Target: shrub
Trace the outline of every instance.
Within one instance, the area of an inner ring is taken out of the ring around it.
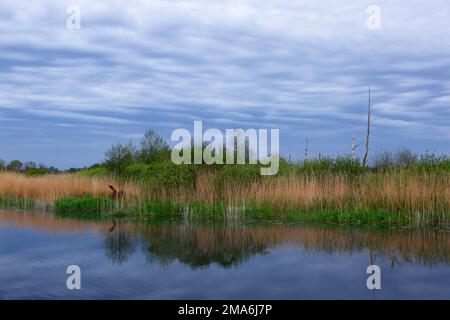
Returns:
[[[94,167],[96,168],[83,169],[75,173],[75,174],[79,176],[94,177],[99,177],[108,175],[109,173],[108,169],[105,167]]]
[[[196,165],[177,165],[169,161],[160,161],[145,165],[134,165],[128,168],[129,174],[140,174],[141,180],[144,184],[145,187],[152,188],[159,188],[163,187],[168,188],[173,188],[182,186],[187,187],[195,187],[196,169]]]
[[[112,146],[105,154],[106,159],[104,164],[107,169],[112,172],[118,176],[122,176],[124,172],[125,168],[134,163],[135,159],[136,151],[134,146],[131,141],[127,144],[122,144],[120,143]]]
[[[242,165],[236,165],[224,165],[221,170],[219,170],[215,178],[214,183],[216,187],[220,188],[224,186],[228,182],[234,182],[240,184],[247,185],[257,180],[261,179],[260,171],[261,165],[250,165],[246,164]]]

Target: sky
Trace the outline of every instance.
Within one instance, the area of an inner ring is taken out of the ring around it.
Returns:
[[[103,160],[105,150],[114,143],[139,140],[145,130],[152,128],[170,143],[172,130],[183,128],[193,131],[193,120],[202,120],[204,128],[232,129],[237,128],[278,128],[280,132],[280,153],[302,161],[307,138],[310,155],[342,155],[351,153],[352,135],[361,144],[365,138],[369,84],[372,92],[372,133],[370,155],[383,150],[394,151],[404,147],[419,153],[427,151],[447,154],[450,149],[450,11],[448,0],[358,0],[252,0],[230,1],[223,0],[75,1],[34,1],[0,0],[0,158],[9,161],[13,159],[31,160],[62,168],[86,166]],[[73,24],[73,5],[80,10],[80,29]],[[379,15],[368,9],[372,5],[379,7]],[[356,151],[362,156],[364,150],[361,145]]]

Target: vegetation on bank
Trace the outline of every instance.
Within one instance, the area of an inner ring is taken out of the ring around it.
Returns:
[[[418,156],[407,150],[390,153],[385,152],[374,155],[366,167],[358,158],[349,156],[325,157],[296,162],[281,158],[279,171],[276,176],[260,176],[260,165],[175,165],[170,158],[170,148],[156,133],[149,130],[137,146],[132,143],[114,145],[106,153],[104,162],[85,169],[74,169],[69,172],[39,173],[31,174],[30,167],[0,163],[0,204],[4,206],[53,208],[62,213],[90,214],[99,213],[112,213],[158,215],[189,215],[232,218],[241,217],[255,217],[293,219],[339,223],[389,224],[394,223],[409,223],[430,224],[447,222],[450,217],[450,156],[444,155],[440,156],[430,153]],[[113,185],[125,191],[123,199],[113,201],[107,185]]]
[[[100,213],[106,214],[114,217],[127,216],[164,217],[168,218],[186,216],[190,218],[213,218],[216,220],[220,220],[233,218],[238,219],[260,219],[289,221],[320,222],[337,224],[384,225],[398,226],[415,225],[420,223],[420,215],[393,214],[386,210],[334,211],[322,211],[315,209],[311,209],[317,211],[303,211],[293,207],[280,211],[269,206],[252,204],[243,206],[238,208],[230,208],[223,204],[193,203],[187,204],[163,202],[149,202],[142,205],[133,205],[126,207],[121,206],[106,198],[76,197],[58,199],[55,204],[56,213],[62,215],[91,216]]]

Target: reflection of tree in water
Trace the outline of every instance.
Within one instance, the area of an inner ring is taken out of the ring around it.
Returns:
[[[166,265],[176,260],[181,262],[194,268],[205,267],[215,263],[225,268],[235,266],[240,264],[257,254],[264,254],[266,251],[266,246],[261,243],[246,241],[242,238],[238,241],[230,241],[226,234],[229,230],[220,227],[206,228],[193,228],[187,227],[173,226],[162,228],[149,228],[140,234],[150,244],[144,250],[147,257],[151,262],[155,261],[161,264]]]
[[[116,263],[121,264],[127,261],[128,259],[135,251],[137,243],[137,239],[134,233],[130,232],[127,224],[122,223],[119,221],[114,220],[111,224],[111,226],[108,226],[107,230],[101,230],[105,238],[105,248],[106,256],[112,260],[112,262]]]
[[[287,244],[300,248],[305,251],[318,252],[328,254],[350,254],[368,252],[375,257],[389,261],[391,267],[404,263],[418,263],[428,265],[443,263],[450,264],[450,234],[446,232],[438,232],[434,230],[406,230],[398,231],[386,230],[382,231],[340,227],[300,225],[296,226],[268,224],[262,225],[226,224],[193,224],[185,221],[177,224],[152,224],[124,222],[118,223],[113,231],[101,231],[105,236],[105,243],[107,254],[114,262],[120,263],[125,262],[138,246],[138,242],[142,243],[142,251],[149,261],[167,265],[176,260],[193,268],[204,267],[215,263],[225,268],[238,265],[258,254],[265,254],[269,248],[275,248]]]
[[[441,231],[429,229],[375,230],[366,230],[359,228],[325,226],[272,224],[213,223],[209,224],[184,221],[176,224],[166,221],[150,224],[116,220],[105,223],[104,219],[86,221],[78,216],[58,218],[52,215],[44,215],[36,213],[14,214],[7,212],[0,212],[0,221],[19,226],[37,228],[54,232],[75,232],[86,229],[97,230],[103,235],[106,254],[114,263],[124,263],[135,252],[141,242],[143,251],[150,261],[155,261],[162,264],[168,264],[176,260],[193,267],[207,266],[214,262],[226,268],[243,262],[258,254],[264,254],[270,248],[276,248],[287,243],[302,250],[328,254],[358,254],[362,252],[370,253],[377,262],[381,259],[388,261],[392,267],[407,263],[433,265],[442,263],[450,264],[450,228],[443,226]]]

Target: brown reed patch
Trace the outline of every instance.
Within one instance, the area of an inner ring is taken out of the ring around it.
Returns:
[[[291,208],[304,211],[315,210],[369,210],[384,209],[394,213],[420,213],[426,215],[448,215],[450,211],[450,174],[434,173],[415,173],[400,171],[375,174],[369,173],[354,177],[336,174],[320,176],[300,175],[262,178],[250,183],[239,183],[235,181],[228,181],[219,187],[215,183],[216,173],[212,170],[201,170],[197,176],[194,188],[183,187],[173,188],[165,188],[157,186],[151,189],[141,188],[138,183],[128,182],[124,185],[126,203],[141,204],[152,201],[156,201],[188,204],[193,202],[210,204],[223,203],[232,207],[249,204],[264,205],[276,211]],[[57,198],[87,195],[105,197],[111,196],[107,186],[111,184],[118,186],[119,182],[111,177],[84,177],[68,174],[33,177],[15,173],[0,172],[0,197],[11,197],[19,199],[32,199],[53,203]]]
[[[70,174],[53,175],[49,175],[32,177],[17,173],[5,172],[0,172],[0,196],[7,197],[12,197],[18,199],[30,199],[49,202],[51,203],[60,198],[65,197],[71,197],[87,195],[93,196],[108,197],[111,193],[107,185],[120,185],[116,179],[109,177],[83,177]],[[130,197],[137,194],[140,190],[134,185],[128,182],[124,187],[126,194]]]

